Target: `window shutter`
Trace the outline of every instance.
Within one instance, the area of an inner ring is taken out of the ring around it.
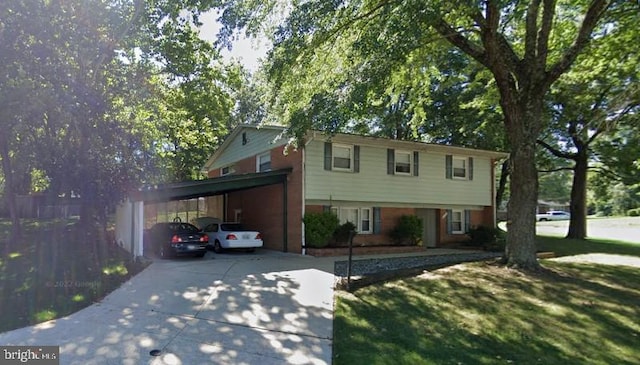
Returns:
[[[451,155],[446,155],[446,179],[452,179],[453,177],[452,165],[453,163],[453,156]]]
[[[360,168],[360,146],[358,145],[354,145],[353,149],[354,157],[354,172],[357,173],[359,172]]]
[[[395,171],[395,150],[393,149],[387,149],[387,174],[393,175]]]
[[[323,212],[330,212],[331,210],[331,206],[327,205],[323,205]]]
[[[463,230],[465,233],[469,231],[471,215],[471,211],[469,210],[465,210],[464,213],[464,225]]]
[[[376,234],[380,234],[381,232],[381,208],[379,207],[373,207],[373,233]]]
[[[448,234],[452,234],[453,230],[452,219],[452,210],[447,210],[447,232]]]
[[[473,180],[473,168],[474,170],[473,161],[473,157],[469,157],[468,160],[468,172],[469,180]]]
[[[329,142],[325,142],[324,145],[324,169],[329,171],[332,170],[332,144]]]
[[[418,151],[414,151],[413,154],[413,175],[415,176],[419,176],[419,153]]]

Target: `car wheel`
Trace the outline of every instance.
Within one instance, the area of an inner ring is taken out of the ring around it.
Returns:
[[[217,253],[222,253],[223,250],[219,241],[217,239],[214,243],[214,252]]]

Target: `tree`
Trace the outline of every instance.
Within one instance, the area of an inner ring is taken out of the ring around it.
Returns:
[[[376,73],[375,59],[385,56],[401,61],[412,60],[418,50],[427,47],[437,39],[444,39],[490,72],[498,92],[507,137],[511,150],[511,197],[509,201],[509,231],[505,259],[507,265],[533,270],[540,268],[535,253],[535,209],[538,191],[537,172],[535,164],[536,141],[543,128],[544,98],[555,81],[569,69],[594,36],[607,38],[606,28],[616,26],[615,18],[623,16],[638,17],[636,5],[628,1],[594,0],[589,2],[544,0],[498,2],[489,0],[478,3],[438,1],[370,1],[354,2],[340,1],[328,2],[319,0],[292,4],[289,14],[275,35],[274,49],[271,53],[271,77],[279,83],[294,82],[301,84],[306,92],[297,93],[298,101],[289,94],[287,100],[292,110],[284,115],[290,122],[294,132],[298,132],[296,110],[304,110],[309,101],[325,94],[324,100],[340,100],[351,92],[349,81],[336,82],[336,72],[348,75],[350,79],[366,80]],[[264,19],[265,9],[273,9],[275,3],[269,2],[257,8],[251,8],[252,0],[223,3],[226,8],[222,18],[226,25],[221,35],[229,34],[231,30],[245,27],[250,30],[256,27],[255,18]],[[330,118],[328,122],[331,127],[338,121]],[[314,83],[310,75],[318,79]],[[426,61],[422,66],[430,67]]]
[[[550,94],[551,110],[551,121],[545,134],[537,141],[541,146],[555,157],[571,161],[573,174],[570,209],[571,217],[567,238],[582,239],[587,238],[587,172],[594,161],[594,150],[597,154],[597,141],[607,135],[614,135],[620,126],[637,126],[640,109],[640,70],[637,66],[640,62],[640,53],[635,49],[628,49],[615,42],[623,42],[630,44],[640,41],[640,34],[635,29],[634,25],[626,23],[630,18],[619,19],[620,26],[608,30],[610,38],[614,40],[605,43],[603,39],[594,40],[590,50],[578,59],[574,68],[558,81]]]

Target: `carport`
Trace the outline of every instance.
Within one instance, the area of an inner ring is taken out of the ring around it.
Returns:
[[[253,189],[265,186],[281,184],[283,191],[282,199],[283,209],[282,229],[283,233],[283,244],[282,251],[286,253],[288,244],[287,236],[287,176],[293,170],[290,168],[271,171],[236,175],[231,175],[215,178],[143,187],[129,194],[128,198],[116,208],[116,220],[115,235],[117,243],[122,247],[131,252],[134,257],[139,257],[144,255],[143,241],[145,220],[144,211],[145,204],[184,200],[225,194],[237,191]]]

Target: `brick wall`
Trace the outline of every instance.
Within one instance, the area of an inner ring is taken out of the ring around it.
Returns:
[[[227,201],[226,220],[234,220],[236,209],[241,211],[241,221],[249,227],[261,231],[266,248],[282,251],[284,247],[283,216],[284,211],[283,202],[283,184],[267,186],[240,191],[227,194]],[[293,169],[287,178],[287,252],[301,253],[302,233],[302,152],[290,150],[285,154],[285,145],[271,149],[271,169],[276,170],[287,168]],[[234,165],[234,174],[256,173],[256,155],[248,158],[238,161]],[[219,177],[220,169],[209,171],[208,177]]]

